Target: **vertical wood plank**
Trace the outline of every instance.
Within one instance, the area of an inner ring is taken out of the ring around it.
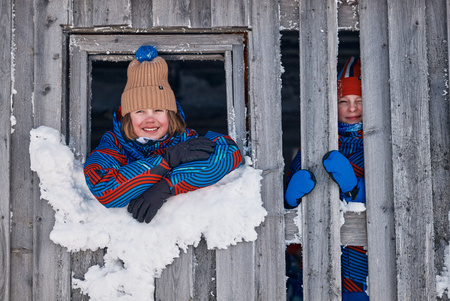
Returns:
[[[190,1],[191,23],[191,28],[211,28],[211,0],[192,0],[194,1]]]
[[[14,4],[15,13],[12,24],[14,28],[15,37],[13,43],[14,62],[13,87],[17,92],[12,97],[13,114],[17,121],[14,132],[11,136],[10,170],[11,208],[12,214],[11,233],[11,292],[10,296],[11,300],[32,300],[33,296],[33,222],[33,203],[38,196],[39,192],[30,167],[29,144],[29,133],[33,126],[33,113],[34,51],[34,27],[33,20],[34,8],[33,1],[18,0]]]
[[[233,113],[234,109],[234,105],[233,101],[234,97],[233,88],[233,68],[232,51],[225,51],[225,60],[224,64],[225,72],[226,100],[227,104],[227,110],[228,134],[234,139],[236,139],[235,119]]]
[[[88,82],[90,71],[87,53],[78,48],[71,40],[70,45],[69,63],[70,67],[69,75],[70,79],[69,94],[69,100],[65,108],[68,112],[68,130],[70,138],[70,147],[75,150],[75,155],[81,162],[85,161],[88,150],[88,145],[89,125],[88,118],[89,96],[89,84]],[[103,265],[103,250],[99,250],[94,252],[90,251],[78,252],[71,255],[71,266],[74,278],[82,279],[89,268],[96,264]],[[89,297],[81,294],[79,289],[71,291],[73,300],[89,300]]]
[[[255,288],[254,283],[255,275],[251,272],[254,268],[254,243],[243,243],[243,242],[224,250],[217,250],[216,255],[217,261],[216,265],[217,269],[217,300],[255,300]],[[238,145],[242,152],[246,137],[245,120],[246,111],[245,96],[245,65],[244,60],[243,45],[233,45],[233,52],[227,51],[225,54],[225,64],[227,87],[228,127],[228,132]]]
[[[408,0],[401,3],[394,1],[388,1],[388,9],[390,69],[392,148],[396,242],[397,262],[397,300],[434,300],[436,294],[434,262],[432,188],[431,173],[429,107],[428,82],[428,71],[426,37],[425,9],[427,1]]]
[[[353,30],[358,30],[359,28],[358,2],[359,1],[348,0],[350,1],[339,1],[338,8],[338,29]]]
[[[337,185],[333,183],[322,166],[322,157],[327,151],[338,148],[337,121],[337,16],[336,0],[320,1],[309,0],[300,2],[300,77],[301,138],[302,156],[302,167],[310,170],[315,174],[317,181],[316,188],[303,201],[303,254],[304,296],[305,300],[341,300],[340,252],[339,211],[338,190]]]
[[[131,13],[129,0],[115,0],[111,1],[99,0],[94,0],[93,9],[93,26],[118,25],[129,25],[131,20],[130,13]]]
[[[61,24],[67,24],[69,1],[49,2],[35,1],[35,42],[34,49],[36,53],[34,67],[35,78],[34,87],[34,120],[35,126],[45,125],[61,130],[62,89],[61,80],[63,76],[62,71],[62,35]],[[39,200],[39,194],[34,203],[34,257],[33,300],[70,300],[70,254],[64,249],[50,240],[50,236],[54,223],[54,211],[46,200]],[[40,182],[35,174],[35,183]]]
[[[284,165],[281,146],[281,71],[279,21],[279,7],[277,1],[263,0],[265,1],[255,0],[250,3],[251,10],[250,17],[252,30],[249,34],[249,101],[251,120],[251,134],[252,156],[256,168],[263,170],[261,186],[261,192],[264,206],[268,212],[264,222],[257,228],[258,238],[254,243],[254,268],[249,272],[254,272],[254,298],[248,300],[284,300],[286,296],[285,275],[285,261],[284,254],[285,250],[284,233],[284,209],[281,201],[283,197],[283,169]]]
[[[211,0],[211,27],[247,27],[249,24],[249,0],[235,0],[229,1],[215,0]]]
[[[11,257],[10,250],[11,246],[10,235],[10,160],[11,120],[11,84],[12,80],[11,67],[11,53],[12,33],[11,29],[12,13],[12,2],[10,0],[0,2],[0,39],[3,43],[0,43],[0,167],[0,181],[3,187],[0,193],[0,300],[10,300],[10,263]]]
[[[233,120],[233,130],[235,130],[230,133],[236,134],[234,138],[242,153],[244,152],[244,145],[246,145],[247,136],[246,121],[246,107],[245,74],[246,70],[244,54],[244,45],[233,45],[233,63],[233,96],[232,113],[229,108],[229,115],[233,114],[234,119],[230,116],[227,118]]]
[[[92,27],[93,25],[93,15],[94,5],[93,0],[74,0],[73,3],[73,9],[72,11],[73,17],[72,16],[73,24],[76,27]]]
[[[435,269],[438,274],[442,271],[445,264],[444,259],[445,249],[449,246],[450,235],[449,231],[450,193],[450,122],[449,89],[447,84],[448,78],[449,63],[448,58],[449,53],[448,44],[442,37],[449,35],[448,27],[449,3],[444,0],[426,2],[426,30],[428,58],[428,70],[430,105],[430,127],[431,161],[433,188],[433,195],[435,243]],[[444,295],[441,300],[448,300],[448,296]]]
[[[194,285],[193,300],[204,300],[213,301],[217,300],[216,295],[216,285],[217,281],[216,272],[216,250],[207,250],[207,244],[205,240],[206,239],[202,239],[199,244],[194,250],[194,265],[193,269],[194,279]]]
[[[160,278],[156,278],[156,300],[159,301],[193,300],[193,248],[191,245],[186,252],[180,250],[180,258],[175,259],[173,263],[164,269]]]
[[[131,3],[131,24],[133,28],[150,28],[152,25],[152,6],[153,0],[132,0]]]
[[[169,0],[165,1],[153,1],[153,26],[160,27],[178,27],[176,26],[190,27],[190,0]]]
[[[396,284],[395,253],[394,204],[393,197],[391,131],[390,115],[389,64],[388,30],[387,13],[387,1],[374,1],[361,0],[359,5],[360,13],[360,40],[362,68],[362,86],[364,106],[363,112],[364,124],[364,142],[367,220],[368,242],[369,286],[370,298],[376,300],[396,300]]]
[[[226,300],[230,301],[239,300],[267,300],[265,299],[257,299],[255,296],[255,276],[253,271],[254,265],[253,255],[254,253],[254,243],[248,242],[242,242],[238,244],[230,247],[225,250],[216,250],[216,256],[217,260],[216,264],[217,274],[217,300]]]
[[[299,28],[299,4],[297,0],[280,0],[280,25],[282,30],[298,30]]]

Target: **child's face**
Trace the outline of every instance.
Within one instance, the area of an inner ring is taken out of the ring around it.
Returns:
[[[132,123],[134,132],[138,137],[145,137],[155,139],[159,139],[163,137],[168,132],[169,120],[167,110],[151,109],[142,109],[130,113]]]
[[[342,123],[351,124],[355,124],[361,122],[363,117],[362,112],[362,97],[358,95],[345,95],[338,100],[338,121]]]

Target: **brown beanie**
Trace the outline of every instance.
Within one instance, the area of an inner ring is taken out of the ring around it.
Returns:
[[[128,66],[127,75],[128,79],[123,93],[121,99],[121,107],[122,117],[129,113],[141,109],[165,109],[177,112],[177,108],[174,94],[168,82],[168,67],[166,61],[162,58],[157,56],[152,59],[140,62],[135,58]]]

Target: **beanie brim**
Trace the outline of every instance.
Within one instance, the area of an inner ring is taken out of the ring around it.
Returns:
[[[357,95],[362,96],[361,81],[358,77],[346,77],[341,79],[337,81],[338,95],[338,99],[339,99],[344,96],[349,95]]]
[[[174,94],[170,86],[140,86],[135,88],[124,91],[121,98],[121,104],[122,116],[124,116],[128,113],[138,110],[143,109],[160,109],[174,111],[176,114],[177,108]]]

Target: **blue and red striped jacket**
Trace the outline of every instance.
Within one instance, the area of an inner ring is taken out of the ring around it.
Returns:
[[[139,196],[146,190],[161,180],[166,180],[171,188],[171,193],[175,195],[194,190],[214,184],[240,165],[242,161],[241,154],[235,142],[228,136],[212,132],[208,132],[205,136],[216,143],[215,150],[208,160],[185,163],[171,169],[163,157],[165,148],[193,138],[198,137],[197,131],[186,128],[186,132],[158,142],[145,144],[125,139],[122,135],[120,114],[114,113],[113,129],[104,134],[98,146],[89,156],[84,166],[84,172],[87,185],[98,201],[106,207],[124,207],[133,199]]]

